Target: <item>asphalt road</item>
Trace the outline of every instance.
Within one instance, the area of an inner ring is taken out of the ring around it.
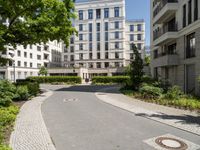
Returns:
[[[94,93],[98,90],[105,87],[101,86],[77,86],[66,88],[62,88],[58,86],[53,88],[48,86],[44,88],[47,88],[53,90],[54,94],[46,100],[42,106],[42,111],[45,122],[49,132],[55,145],[57,150],[153,150],[154,148],[144,143],[144,140],[151,139],[151,138],[167,134],[171,134],[178,137],[182,138],[197,144],[200,144],[200,136],[195,135],[169,126],[155,121],[150,120],[140,116],[136,116],[132,113],[123,110],[103,102],[96,97]]]

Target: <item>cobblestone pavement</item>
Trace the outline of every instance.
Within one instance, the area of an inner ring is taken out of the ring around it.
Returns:
[[[189,111],[172,108],[155,104],[148,103],[132,98],[128,97],[124,95],[119,92],[119,87],[113,87],[111,88],[106,88],[96,93],[96,96],[101,100],[105,102],[134,113],[134,115],[139,116],[145,117],[171,126],[190,132],[195,134],[200,135],[200,116],[198,113]]]
[[[55,148],[52,142],[44,122],[43,119],[41,112],[41,105],[45,99],[52,95],[52,91],[48,91],[38,97],[34,98],[23,105],[17,118],[13,133],[11,135],[10,142],[10,146],[11,146],[13,150],[55,150]]]

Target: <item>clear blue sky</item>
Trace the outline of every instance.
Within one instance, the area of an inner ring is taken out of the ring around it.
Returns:
[[[126,0],[126,15],[127,19],[144,19],[146,24],[146,45],[150,45],[150,0]],[[88,0],[77,0],[77,2],[86,1]]]

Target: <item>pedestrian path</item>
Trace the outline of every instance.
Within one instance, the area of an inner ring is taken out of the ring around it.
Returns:
[[[43,119],[41,111],[41,105],[45,100],[46,99],[52,95],[52,91],[49,91],[44,93],[38,97],[31,99],[33,100],[28,101],[23,105],[17,118],[13,133],[11,135],[10,142],[10,146],[11,146],[13,150],[55,150],[55,148],[52,142],[49,134]]]
[[[196,134],[200,136],[200,116],[199,114],[195,112],[187,111],[169,107],[159,105],[150,103],[147,103],[124,95],[119,92],[119,87],[113,87],[111,88],[106,88],[96,93],[95,93],[98,98],[103,101],[112,105],[123,109],[134,113],[134,115],[139,116],[145,117],[171,126],[190,132]]]

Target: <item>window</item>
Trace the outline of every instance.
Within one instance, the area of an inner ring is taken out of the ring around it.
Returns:
[[[142,40],[142,35],[140,34],[137,35],[137,39],[138,41]]]
[[[100,53],[98,51],[97,55],[97,59],[100,59]]]
[[[92,23],[89,23],[89,32],[92,32]]]
[[[105,42],[105,50],[108,51],[109,47],[109,46],[108,42]]]
[[[79,50],[83,50],[83,44],[81,42],[79,45]]]
[[[74,44],[74,38],[70,38],[70,44]]]
[[[93,59],[93,54],[91,53],[89,53],[89,59]]]
[[[89,41],[92,41],[92,33],[89,33]]]
[[[100,19],[101,17],[101,9],[96,9],[96,19]]]
[[[83,10],[79,10],[79,20],[83,20]]]
[[[40,60],[41,60],[41,55],[37,55],[37,59]]]
[[[74,61],[74,55],[70,55],[70,61]]]
[[[130,25],[130,31],[133,32],[134,30],[134,25]]]
[[[20,58],[21,54],[21,51],[18,50],[17,52],[17,56],[19,56]]]
[[[32,68],[33,67],[33,63],[30,63],[30,67]]]
[[[79,59],[82,60],[83,60],[83,54],[81,52],[79,55]]]
[[[27,67],[27,62],[24,62],[24,67]]]
[[[99,62],[97,62],[97,68],[101,68],[101,63]]]
[[[134,58],[134,54],[132,52],[130,55],[130,60],[133,60]]]
[[[21,65],[21,61],[18,61],[17,64],[18,67],[22,66]]]
[[[32,53],[30,53],[30,57],[32,60],[33,57]]]
[[[189,0],[188,5],[188,25],[191,24],[192,20],[192,4],[191,0]]]
[[[83,34],[79,34],[79,40],[82,41],[83,39]]]
[[[115,49],[119,49],[119,42],[115,42]]]
[[[89,51],[92,51],[93,47],[92,43],[89,43]]]
[[[83,24],[79,24],[79,31],[83,31]]]
[[[68,56],[66,55],[64,55],[64,61],[68,61]]]
[[[100,43],[97,43],[97,51],[100,51],[101,47],[100,48]]]
[[[70,46],[70,52],[74,52],[74,46]]]
[[[132,33],[130,36],[130,41],[134,41],[134,35]]]
[[[195,33],[193,33],[191,34],[186,37],[187,39],[187,43],[186,54],[186,58],[188,58],[195,57],[195,53],[196,45]]]
[[[24,52],[24,57],[27,58],[27,52]]]
[[[88,19],[93,19],[93,11],[94,10],[90,9],[88,11]]]
[[[182,23],[183,28],[186,27],[186,3],[183,7],[183,25]]]
[[[32,45],[30,45],[30,49],[32,49]]]
[[[95,24],[97,25],[97,29],[95,30],[100,31],[100,23]]]
[[[97,33],[97,41],[100,41],[100,33]]]
[[[114,15],[115,17],[119,17],[119,7],[115,7],[114,10]]]
[[[119,39],[119,32],[117,32],[119,31],[115,32],[115,39]]]
[[[41,51],[41,47],[39,46],[37,46],[37,51]]]
[[[109,62],[105,62],[105,68],[108,68],[109,66]]]
[[[108,52],[105,52],[105,59],[109,59]]]
[[[137,49],[140,50],[142,49],[141,43],[138,43],[137,45]]]
[[[198,20],[198,7],[199,3],[198,5],[198,0],[194,0],[194,21]]]
[[[109,8],[105,8],[104,11],[104,18],[109,18]]]
[[[108,28],[108,22],[105,22],[105,31],[108,31],[109,26]]]
[[[118,59],[119,59],[119,53],[117,52],[115,52],[115,58]]]
[[[105,32],[105,41],[108,41],[109,39],[109,37],[108,32]]]
[[[137,30],[140,31],[142,31],[142,25],[140,24],[137,25]]]
[[[119,22],[117,20],[115,23],[115,29],[119,29]]]

